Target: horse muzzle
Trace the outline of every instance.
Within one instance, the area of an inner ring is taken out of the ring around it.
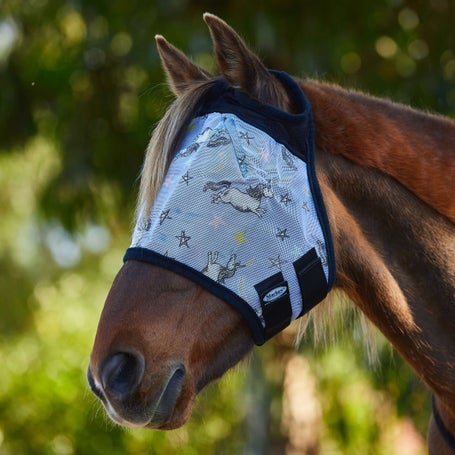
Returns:
[[[92,391],[102,402],[110,418],[115,422],[123,426],[132,427],[144,427],[160,429],[171,429],[181,426],[187,419],[181,415],[186,413],[179,412],[179,404],[187,375],[185,367],[181,362],[168,362],[161,375],[155,374],[153,378],[148,378],[145,373],[146,369],[143,356],[135,352],[117,352],[106,357],[100,364],[96,372],[89,366],[87,373],[88,382]]]

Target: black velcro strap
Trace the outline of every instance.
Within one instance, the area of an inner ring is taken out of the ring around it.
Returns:
[[[302,296],[302,311],[299,317],[307,313],[318,303],[326,297],[328,290],[327,280],[324,272],[321,259],[317,254],[315,248],[311,248],[306,254],[293,263],[299,284]]]
[[[280,271],[274,275],[262,281],[254,286],[259,296],[262,309],[262,314],[265,324],[265,336],[266,340],[272,337],[289,325],[291,321],[292,313],[288,284]]]

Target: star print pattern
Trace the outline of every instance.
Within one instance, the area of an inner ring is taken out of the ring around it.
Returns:
[[[291,197],[290,197],[288,192],[280,197],[280,202],[284,204],[287,207],[289,203],[293,202],[292,201]]]
[[[240,132],[239,134],[239,138],[246,141],[247,144],[250,145],[250,141],[255,138],[253,136],[249,136],[248,132]]]
[[[221,216],[215,216],[211,222],[208,224],[211,224],[214,228],[216,231],[220,225],[222,225],[226,224],[226,223]]]
[[[244,127],[238,126],[243,122],[231,113],[209,115],[192,120],[187,141],[182,140],[181,150],[172,161],[148,220],[138,219],[133,245],[150,250],[189,267],[231,290],[247,302],[251,301],[251,285],[281,272],[290,284],[288,273],[293,273],[295,263],[313,247],[327,269],[328,260],[322,234],[308,232],[309,223],[314,223],[315,212],[308,183],[308,172],[304,161],[270,138],[260,137],[261,132],[248,124]]]
[[[245,237],[246,230],[242,230],[244,231],[237,232],[234,236],[235,240],[236,240],[238,245],[242,245],[243,243],[247,243],[248,241]]]
[[[161,226],[166,219],[172,220],[172,219],[169,215],[170,209],[166,209],[168,210],[163,211],[160,216],[160,224]]]
[[[189,185],[189,181],[194,178],[189,175],[189,171],[187,171],[181,178],[180,183],[185,183],[187,187]]]
[[[287,238],[289,238],[289,235],[287,233],[287,229],[280,229],[278,228],[277,230],[276,237],[283,241]]]
[[[187,236],[184,230],[182,230],[180,235],[179,236],[175,236],[175,238],[179,240],[179,247],[185,246],[188,248],[189,248],[188,241],[192,238],[189,236]]]
[[[280,255],[279,255],[275,258],[269,258],[270,264],[271,264],[269,268],[273,268],[274,267],[278,268],[278,270],[282,271],[282,265],[286,264],[289,261],[284,260],[280,258]]]
[[[296,158],[282,145],[278,152],[278,157],[281,158],[288,172],[293,172],[298,170],[296,163]],[[225,220],[223,216],[216,214],[208,223],[216,231],[222,226],[229,226],[232,220]],[[193,237],[188,235],[186,230],[181,230],[181,234],[174,237],[178,240],[178,248],[186,247],[190,249],[190,241]],[[282,206],[287,207],[294,202],[293,197],[289,191],[285,192],[280,191],[276,196]],[[227,129],[206,127],[197,137],[203,138],[209,134],[213,140],[214,132],[223,132],[223,137],[227,138],[229,133]],[[276,228],[274,236],[281,244],[290,238],[289,231],[287,227]],[[239,247],[249,242],[245,236],[246,230],[237,230],[232,239]],[[251,145],[255,139],[254,135],[247,131],[238,131],[238,138],[247,145]],[[191,182],[195,177],[191,174],[189,169],[185,169],[187,170],[181,175],[179,183],[188,188]],[[212,202],[216,203],[226,195],[229,188],[221,181],[220,186],[221,192],[212,195]],[[167,208],[159,213],[159,226],[163,225],[166,221],[174,219],[170,215],[171,209]],[[270,152],[264,147],[260,147],[257,152],[259,159],[263,161],[268,162],[271,158]],[[239,154],[236,159],[240,168],[247,170],[249,159],[246,154]],[[274,258],[270,258],[271,267],[276,267],[281,269],[282,264],[288,262],[279,255]],[[186,150],[197,150],[200,146],[199,142],[186,145]],[[255,212],[260,218],[267,213],[266,209],[262,207],[258,207]],[[167,175],[162,186],[169,187],[172,182],[172,176]],[[188,129],[191,132],[198,129],[197,121],[193,121]],[[176,208],[174,214],[188,213],[186,208]],[[309,212],[308,202],[304,201],[301,206],[304,212]],[[150,221],[142,226],[142,229],[149,230],[151,225]],[[254,186],[250,185],[248,189],[242,190],[245,195]],[[227,121],[229,115],[223,115],[223,121]],[[226,144],[224,140],[219,142],[220,147]],[[287,181],[293,181],[288,176]],[[241,206],[236,209],[242,211]],[[269,178],[268,183],[269,186],[271,181]],[[250,208],[250,212],[254,211]]]

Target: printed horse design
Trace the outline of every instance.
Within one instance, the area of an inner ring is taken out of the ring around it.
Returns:
[[[222,203],[229,204],[237,210],[241,212],[252,212],[261,218],[267,211],[265,208],[261,207],[262,198],[269,198],[273,197],[273,192],[270,184],[259,183],[253,187],[248,187],[245,192],[236,187],[231,187],[231,182],[227,181],[222,181],[220,182],[209,182],[204,186],[203,191],[211,190],[214,191],[222,190],[212,196],[212,203]]]
[[[210,137],[208,142],[207,142],[206,146],[210,148],[213,148],[229,144],[231,141],[227,134],[227,131],[224,129],[216,129]]]
[[[208,126],[196,139],[194,142],[180,152],[177,156],[182,158],[189,156],[193,153],[197,151],[202,143],[205,143],[206,147],[213,148],[228,144],[231,142],[229,138],[225,129],[218,129],[214,130]]]
[[[316,171],[333,236],[337,263],[335,289],[344,294],[384,335],[428,387],[435,400],[428,437],[429,454],[448,455],[455,452],[455,155],[455,121],[319,81],[295,79],[312,105],[315,129],[315,152]],[[221,299],[187,278],[157,265],[132,259],[123,265],[108,296],[99,322],[87,376],[92,390],[102,401],[109,416],[118,423],[126,426],[165,429],[177,428],[187,421],[197,394],[211,381],[221,376],[251,351],[253,344],[251,333],[241,314]],[[170,157],[174,156],[179,137],[188,127],[186,120],[194,118],[205,96],[219,79],[196,65],[161,36],[156,36],[156,42],[171,87],[177,96],[153,134],[143,168],[139,201],[141,210],[150,210],[163,183]],[[211,32],[217,63],[225,80],[251,97],[288,113],[294,113],[292,94],[274,77],[231,27],[215,16],[205,13],[204,18]],[[260,202],[272,189],[256,187],[258,198],[222,181],[207,186],[206,190],[220,191],[213,198],[262,217]],[[214,253],[207,263],[207,273],[213,266],[213,277],[224,279]],[[231,258],[225,273],[236,268],[235,258]]]
[[[202,273],[218,283],[224,283],[226,279],[233,277],[236,271],[240,268],[246,266],[236,261],[236,255],[233,253],[225,266],[221,265],[218,261],[219,252],[208,252],[208,261],[206,267],[202,271]]]

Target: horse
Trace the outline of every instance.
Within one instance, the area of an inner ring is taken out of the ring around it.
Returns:
[[[332,292],[342,292],[382,333],[428,387],[433,397],[433,413],[430,418],[428,436],[429,453],[441,455],[455,453],[455,123],[452,119],[423,112],[392,102],[316,80],[294,79],[309,100],[313,111],[315,131],[315,158],[316,172],[331,231],[336,260],[336,276]],[[221,376],[250,352],[254,345],[252,334],[242,314],[224,300],[185,275],[141,260],[127,260],[117,275],[102,310],[87,373],[91,389],[101,400],[111,419],[124,426],[169,430],[183,425],[189,417],[195,397],[209,382]],[[204,96],[220,78],[252,98],[291,114],[295,111],[294,99],[275,75],[271,73],[230,26],[214,15],[207,13],[203,15],[213,40],[215,59],[222,76],[214,76],[198,66],[160,35],[155,37],[162,63],[176,98],[155,130],[148,147],[142,173],[138,207],[150,211],[164,180],[169,164]],[[217,253],[212,252],[207,268],[217,262]],[[270,296],[286,293],[285,287],[280,286]]]
[[[231,182],[227,181],[223,181],[221,182],[209,182],[205,185],[204,190],[205,191],[209,189],[215,191],[222,189],[222,190],[212,196],[212,202],[230,204],[235,209],[241,212],[249,212],[253,213],[259,217],[261,217],[266,213],[266,209],[260,206],[263,197],[268,198],[272,197],[273,193],[269,185],[263,183],[259,183],[255,186],[246,188],[246,192],[236,187],[231,187]]]
[[[234,276],[237,269],[245,266],[236,261],[236,255],[234,254],[231,255],[226,265],[224,266],[218,262],[218,258],[219,252],[209,252],[207,264],[202,271],[202,273],[217,282],[224,283],[225,280]]]

